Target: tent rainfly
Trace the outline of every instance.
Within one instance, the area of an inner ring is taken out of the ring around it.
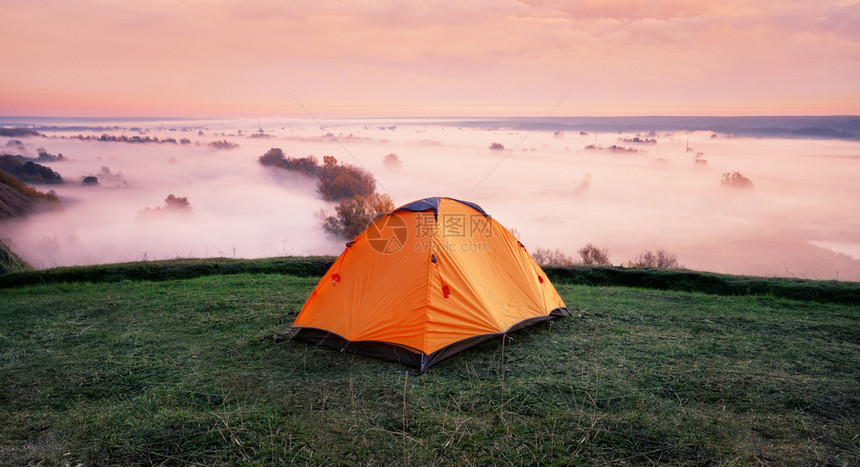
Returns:
[[[486,340],[538,322],[566,315],[565,304],[541,268],[517,239],[476,204],[449,198],[433,197],[409,203],[380,218],[349,243],[312,292],[293,324],[294,338],[417,367],[422,374],[428,367],[456,353]]]

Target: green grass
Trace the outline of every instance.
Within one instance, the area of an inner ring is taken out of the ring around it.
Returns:
[[[825,281],[791,278],[770,278],[737,276],[689,270],[666,270],[642,268],[576,266],[548,266],[544,269],[553,282],[586,285],[638,287],[662,290],[673,290],[735,296],[744,295],[764,295],[801,300],[850,304],[860,304],[860,282]],[[321,276],[334,261],[335,257],[276,257],[249,260],[222,258],[161,260],[87,266],[63,267],[38,270],[27,270],[0,274],[0,288],[39,284],[70,282],[114,282],[126,280],[152,280],[157,281],[183,279],[212,275],[251,273],[275,273],[302,276]]]
[[[402,366],[291,341],[284,334],[319,277],[236,271],[182,279],[164,279],[166,273],[152,272],[158,280],[112,279],[106,282],[66,282],[4,287],[0,296],[0,464],[281,464],[288,463],[381,465],[560,464],[860,464],[860,306],[856,303],[801,301],[769,295],[732,296],[636,288],[558,284],[572,316],[512,333],[510,340],[489,342],[446,360],[417,377],[406,374]]]
[[[249,273],[275,273],[299,276],[322,276],[334,261],[335,257],[277,257],[251,260],[223,258],[183,259],[148,261],[85,266],[60,267],[48,269],[18,271],[0,275],[0,289],[28,285],[73,282],[111,282],[145,280],[158,281],[184,279],[212,275],[223,275]]]

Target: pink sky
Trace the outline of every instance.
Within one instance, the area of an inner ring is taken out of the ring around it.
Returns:
[[[404,1],[78,0],[1,0],[0,59],[5,67],[0,80],[0,115],[117,116],[124,115],[226,117],[433,116],[655,115],[860,114],[860,2],[852,0],[781,0],[777,1],[709,0],[622,1],[616,0],[555,1],[551,0]]]

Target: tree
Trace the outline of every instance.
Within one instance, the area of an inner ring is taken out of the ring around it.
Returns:
[[[170,195],[164,200],[166,204],[165,209],[170,210],[183,211],[192,209],[187,197],[177,197],[172,194],[168,194]]]
[[[550,265],[557,266],[566,266],[576,264],[573,258],[565,254],[562,250],[558,249],[552,250],[544,248],[538,248],[531,252],[532,256],[539,265],[544,266]]]
[[[299,172],[309,177],[316,177],[320,171],[320,167],[316,158],[312,155],[301,158],[286,157],[280,148],[272,148],[263,155],[258,160],[261,164]]]
[[[211,141],[208,145],[217,149],[221,149],[226,150],[234,149],[239,147],[239,145],[226,140],[222,140],[218,141]],[[171,142],[176,143],[175,139]],[[169,142],[165,140],[161,142]]]
[[[505,148],[503,144],[498,142],[494,142],[489,145],[489,149],[495,151],[501,151],[505,150]]]
[[[402,165],[402,162],[396,154],[392,153],[386,155],[383,160],[383,164],[387,167],[392,168],[398,167]]]
[[[722,174],[721,181],[721,186],[742,189],[750,189],[754,188],[753,182],[748,178],[744,176],[739,172],[726,172]]]
[[[259,163],[269,166],[282,167],[285,161],[285,157],[283,151],[279,148],[272,148],[263,155],[258,159]]]
[[[150,208],[148,207],[141,211],[140,214],[149,216],[154,215],[164,215],[168,213],[189,213],[191,210],[191,206],[187,198],[188,197],[178,197],[170,193],[169,195],[165,200],[165,207]]]
[[[328,216],[322,211],[318,212],[318,217],[321,221],[323,230],[330,234],[349,240],[354,238],[366,229],[369,225],[388,213],[394,210],[393,200],[386,194],[378,194],[374,193],[366,197],[357,195],[350,199],[341,200],[335,208],[335,216]]]
[[[627,263],[627,267],[657,268],[658,269],[674,269],[679,267],[678,262],[674,254],[662,249],[659,249],[654,252],[647,250],[642,252],[638,256]]]
[[[610,265],[609,252],[607,248],[599,248],[590,243],[578,250],[578,252],[584,265],[602,266]]]
[[[347,200],[357,196],[364,198],[371,196],[375,192],[376,184],[375,177],[369,172],[359,167],[348,165],[337,165],[337,160],[330,156],[325,156],[323,165],[320,169],[318,174],[319,180],[317,190],[324,200],[333,201]]]

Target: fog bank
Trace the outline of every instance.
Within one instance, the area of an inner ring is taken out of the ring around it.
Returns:
[[[343,241],[325,236],[314,213],[335,206],[318,198],[312,179],[257,164],[257,158],[273,146],[293,157],[333,155],[343,163],[362,166],[376,175],[379,192],[388,193],[398,205],[429,196],[448,196],[476,202],[505,226],[516,229],[527,248],[560,248],[573,257],[586,242],[609,249],[613,264],[622,264],[646,249],[662,248],[674,253],[685,268],[738,274],[860,280],[860,221],[855,213],[860,201],[856,180],[860,172],[860,144],[852,140],[745,138],[710,132],[661,131],[652,133],[562,132],[459,127],[418,120],[321,122],[267,120],[122,123],[119,129],[104,125],[96,131],[51,129],[47,137],[21,139],[29,152],[43,146],[50,154],[63,153],[67,160],[46,164],[64,176],[66,185],[36,187],[56,190],[66,208],[59,212],[37,214],[3,226],[0,234],[20,256],[37,267],[183,257],[258,257],[341,253]],[[102,134],[175,138],[177,143],[130,143],[69,139],[73,136]],[[742,190],[720,186],[721,174],[738,171],[753,182],[754,189]],[[140,213],[162,207],[168,194],[189,199],[189,212]],[[403,163],[396,168],[383,165],[384,156],[394,152]],[[216,149],[209,142],[226,141],[240,145],[234,149]],[[79,182],[87,175],[97,175],[100,184],[84,186]],[[493,142],[502,143],[504,150],[489,150]]]

